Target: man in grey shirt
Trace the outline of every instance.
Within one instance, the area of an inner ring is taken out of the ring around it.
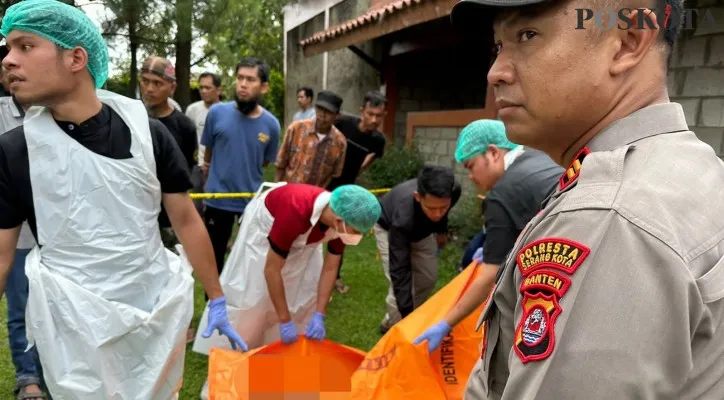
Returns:
[[[313,101],[314,93],[312,88],[306,87],[302,87],[297,92],[297,99],[300,110],[294,114],[293,121],[311,119],[316,116],[316,111],[313,105]]]

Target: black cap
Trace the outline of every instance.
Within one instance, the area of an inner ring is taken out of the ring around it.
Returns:
[[[455,27],[461,30],[471,30],[490,29],[496,13],[502,9],[529,6],[548,2],[551,0],[461,0],[453,6],[450,14],[452,23]]]
[[[323,108],[331,112],[336,113],[340,111],[343,101],[341,97],[334,93],[330,91],[322,91],[318,93],[317,98],[314,105]]]

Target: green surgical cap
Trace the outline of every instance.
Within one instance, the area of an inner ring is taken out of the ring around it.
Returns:
[[[455,155],[457,163],[464,163],[473,157],[486,151],[489,145],[494,145],[497,147],[512,150],[519,146],[509,141],[506,135],[504,124],[501,121],[484,119],[475,121],[467,125],[462,131],[458,140]]]
[[[347,224],[362,233],[366,232],[373,227],[380,217],[381,213],[381,207],[377,198],[368,190],[356,185],[343,185],[333,191],[331,197],[329,204],[332,210]]]
[[[65,49],[80,47],[84,48],[88,54],[88,69],[95,82],[96,89],[102,87],[107,80],[109,59],[107,46],[99,30],[87,16],[80,10],[57,0],[24,0],[8,8],[2,20],[1,34],[6,37],[12,31],[16,30],[36,34],[48,40]]]

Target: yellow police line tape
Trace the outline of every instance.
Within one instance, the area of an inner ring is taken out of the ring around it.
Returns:
[[[190,193],[190,197],[195,200],[200,199],[218,199],[241,198],[250,198],[254,197],[255,193],[245,192],[247,193]],[[389,188],[385,188],[381,189],[371,189],[370,192],[374,194],[380,194],[388,192],[392,189]]]

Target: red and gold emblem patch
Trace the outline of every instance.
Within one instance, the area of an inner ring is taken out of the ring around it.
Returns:
[[[590,252],[589,248],[581,244],[568,239],[560,238],[542,238],[527,245],[520,250],[517,255],[517,264],[521,273],[524,277],[536,270],[547,267],[560,270],[572,275],[581,264]]]
[[[517,327],[514,342],[514,349],[524,364],[533,361],[537,361],[547,358],[552,352],[554,348],[555,335],[554,331],[555,321],[562,310],[555,295],[547,295],[543,293],[531,294],[525,291],[522,303],[523,315]]]
[[[541,291],[555,294],[560,299],[567,291],[571,284],[571,280],[564,276],[553,271],[545,270],[540,270],[532,273],[528,276],[524,278],[520,288],[520,293],[528,292],[535,293],[533,292]]]

